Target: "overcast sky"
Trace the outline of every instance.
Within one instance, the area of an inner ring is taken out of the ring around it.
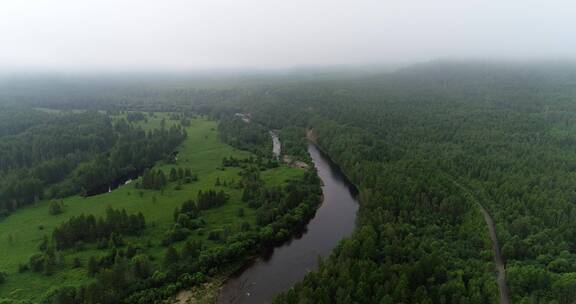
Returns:
[[[377,1],[359,0],[347,1],[327,0],[52,0],[1,0],[0,5],[0,68],[85,69],[189,69],[254,67],[259,68],[277,68],[306,65],[339,65],[408,62],[457,57],[520,59],[573,58],[576,54],[576,5],[569,1],[547,0],[534,1],[530,0],[381,0]]]

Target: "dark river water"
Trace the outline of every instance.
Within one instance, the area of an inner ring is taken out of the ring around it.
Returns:
[[[317,267],[318,256],[327,257],[342,238],[350,235],[354,230],[358,204],[356,198],[356,190],[347,180],[334,163],[314,145],[310,143],[308,150],[323,182],[323,201],[315,216],[309,223],[305,232],[299,237],[279,247],[274,248],[269,254],[255,261],[236,276],[227,281],[224,285],[217,302],[222,304],[235,303],[249,303],[253,304],[270,303],[275,295],[289,289],[304,278],[306,274]]]

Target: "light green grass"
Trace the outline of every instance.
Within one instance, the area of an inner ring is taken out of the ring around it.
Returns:
[[[155,258],[156,265],[161,262],[165,248],[159,245],[164,234],[173,224],[173,211],[188,199],[195,199],[199,190],[222,189],[231,195],[231,199],[224,206],[203,212],[202,217],[206,222],[205,231],[228,226],[236,228],[244,221],[255,224],[255,212],[239,199],[242,191],[228,187],[214,187],[217,177],[222,181],[238,181],[240,168],[220,168],[223,157],[249,157],[248,152],[238,150],[221,142],[218,138],[216,122],[203,119],[194,119],[187,129],[188,137],[178,149],[179,155],[175,165],[159,163],[154,167],[168,172],[172,166],[189,168],[199,177],[199,181],[182,186],[182,190],[175,190],[176,183],[169,184],[162,195],[160,191],[134,189],[134,183],[122,186],[112,192],[86,198],[75,196],[63,200],[66,206],[63,214],[52,216],[48,214],[48,202],[44,201],[15,212],[0,222],[0,270],[8,273],[7,283],[0,285],[0,298],[26,299],[36,301],[49,289],[64,285],[84,284],[91,279],[86,275],[85,267],[73,270],[70,266],[74,257],[80,257],[84,264],[90,256],[106,253],[95,249],[93,245],[87,245],[88,249],[79,253],[65,251],[67,267],[50,277],[28,272],[22,274],[18,273],[18,265],[27,263],[30,256],[38,251],[37,246],[45,234],[49,236],[54,228],[72,216],[83,214],[104,215],[107,205],[117,209],[125,209],[129,214],[142,212],[146,218],[147,228],[140,237],[125,237],[126,242],[145,247],[146,252]],[[281,185],[290,179],[303,175],[301,170],[285,167],[281,167],[262,172],[262,177],[268,185]],[[149,118],[147,123],[140,122],[144,128],[158,127],[162,118],[166,118],[167,125],[171,124],[167,114],[157,113],[154,118]],[[237,215],[238,208],[245,209],[245,216],[241,219]],[[194,233],[192,238],[206,240],[206,236]],[[144,246],[149,241],[153,243],[152,249]],[[204,241],[209,246],[217,246],[217,243]]]

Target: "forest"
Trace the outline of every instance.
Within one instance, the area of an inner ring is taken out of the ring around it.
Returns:
[[[30,113],[30,123],[2,137],[3,157],[2,197],[3,217],[0,221],[1,246],[6,255],[0,262],[0,303],[151,303],[172,298],[181,290],[198,288],[241,266],[257,252],[283,242],[301,230],[313,215],[319,202],[320,183],[315,173],[280,165],[272,156],[269,133],[261,124],[233,129],[227,126],[240,126],[233,115],[219,116],[219,122],[192,114],[106,110],[81,110],[65,111],[42,108],[6,106],[14,112]],[[27,279],[39,282],[34,292],[23,292]],[[107,186],[119,179],[122,183],[116,190]],[[256,138],[248,145],[236,138]],[[27,185],[27,179],[34,180],[35,188]],[[106,190],[98,193],[103,184]],[[32,223],[23,228],[23,222]]]
[[[233,85],[176,87],[124,85],[99,93],[106,83],[79,84],[73,99],[65,87],[44,88],[31,86],[26,97],[7,90],[0,94],[3,102],[0,141],[0,225],[35,203],[54,201],[73,195],[85,195],[98,186],[94,181],[107,183],[133,170],[144,172],[144,178],[131,186],[130,198],[162,201],[179,187],[190,193],[170,205],[169,220],[151,245],[162,254],[149,254],[148,243],[129,241],[153,228],[150,214],[139,215],[127,209],[126,218],[135,223],[109,233],[70,238],[81,247],[100,246],[101,254],[78,262],[91,279],[85,286],[65,286],[44,297],[48,303],[147,303],[167,298],[185,286],[200,286],[263,247],[283,242],[307,225],[320,201],[320,181],[312,169],[281,185],[270,185],[264,172],[290,170],[272,158],[268,129],[280,130],[284,152],[306,161],[306,131],[313,131],[319,145],[359,189],[360,210],[355,233],[346,239],[301,282],[275,299],[277,303],[499,303],[500,296],[492,244],[479,204],[492,216],[505,266],[510,303],[574,303],[576,299],[576,174],[576,101],[576,67],[569,64],[539,63],[498,63],[438,61],[380,73],[312,79],[306,76],[283,79],[250,78]],[[199,146],[206,135],[244,152],[219,154],[211,173],[179,159],[173,172],[173,151],[189,139],[199,116],[218,122],[194,141]],[[26,257],[37,256],[22,269],[39,269],[38,250],[53,273],[60,271],[58,250],[69,243],[49,239],[43,251],[36,248]],[[211,226],[207,218],[233,204],[234,225]],[[72,222],[96,222],[95,227],[105,227],[104,215],[87,215]],[[16,269],[0,269],[0,284],[8,284]],[[48,218],[66,215],[70,206],[54,204],[55,216],[43,211]],[[234,116],[238,113],[251,113],[250,125]],[[166,113],[165,123],[156,119],[150,113]],[[145,129],[146,120],[154,121],[158,128]],[[160,161],[161,168],[151,168]]]
[[[131,172],[140,171],[150,166],[156,161],[169,157],[176,146],[184,140],[186,134],[179,125],[147,132],[142,129],[133,127],[123,119],[114,120],[104,114],[96,112],[66,113],[44,117],[43,113],[37,110],[25,110],[20,124],[30,126],[15,133],[2,136],[0,143],[0,204],[0,215],[5,215],[14,210],[42,199],[60,198],[76,194],[88,195],[98,188],[109,184],[118,178]]]

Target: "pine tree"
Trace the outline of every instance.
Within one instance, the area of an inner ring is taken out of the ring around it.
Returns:
[[[178,178],[176,169],[173,166],[170,171],[169,177],[171,182],[173,182],[177,180]]]
[[[187,241],[184,246],[182,250],[182,258],[185,259],[196,259],[199,255],[201,248],[201,242],[199,241]]]
[[[178,207],[176,207],[173,213],[173,218],[175,222],[177,220],[180,213],[180,211]]]
[[[173,246],[169,246],[166,251],[164,259],[164,264],[165,266],[169,266],[173,265],[178,262],[180,257],[179,257],[178,253],[174,247]]]
[[[155,186],[154,188],[158,190],[163,189],[167,183],[167,180],[165,175],[163,171],[159,169],[156,177]]]
[[[88,263],[88,274],[91,276],[95,276],[99,269],[98,264],[95,257],[93,256],[91,256]]]
[[[152,267],[150,262],[147,256],[142,254],[136,256],[132,259],[133,263],[133,271],[135,275],[136,276],[141,279],[145,279],[149,277],[152,273]]]

